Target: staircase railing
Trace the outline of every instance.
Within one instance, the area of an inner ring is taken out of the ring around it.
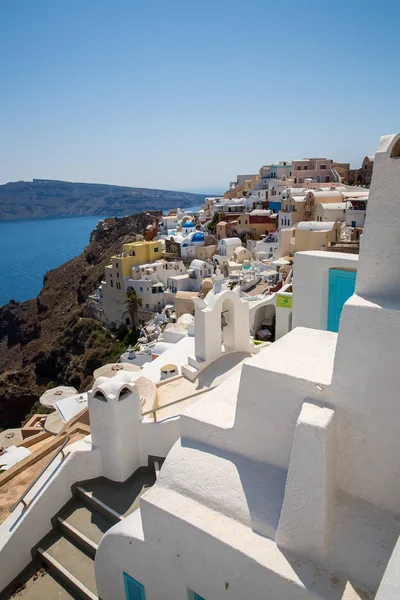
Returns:
[[[154,419],[154,422],[157,422],[156,417],[157,412],[177,404],[188,400],[210,391],[214,390],[218,386],[216,385],[209,388],[205,388],[197,391],[192,394],[164,405],[162,406],[156,407],[152,409],[142,413],[142,418],[149,415],[153,415]],[[164,380],[167,381],[169,380]]]
[[[46,464],[39,473],[29,485],[21,495],[16,502],[10,509],[10,513],[16,509],[20,502],[22,502],[26,508],[27,504],[25,498],[26,496],[31,490],[43,474],[52,463],[59,454],[62,453],[65,447],[71,439],[68,435],[56,452]]]

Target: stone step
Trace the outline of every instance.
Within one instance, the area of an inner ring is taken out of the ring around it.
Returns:
[[[94,570],[94,561],[90,556],[79,547],[62,535],[61,532],[53,531],[41,541],[37,551],[40,558],[46,565],[51,573],[66,584],[70,588],[83,600],[98,600],[97,589]]]
[[[106,518],[114,519],[113,524],[130,514],[139,507],[140,498],[144,492],[155,483],[156,477],[153,464],[151,467],[139,467],[125,482],[117,483],[101,477],[79,483],[76,489],[78,494],[82,500],[96,510],[102,512]]]
[[[59,516],[56,521],[58,529],[61,531],[62,535],[73,543],[87,554],[94,560],[98,547],[98,545],[61,517]]]
[[[84,503],[80,498],[76,497],[69,501],[63,508],[54,522],[54,527],[60,527],[60,517],[64,522],[64,528],[72,527],[84,536],[96,546],[99,544],[102,537],[114,524],[114,520],[108,518],[102,513],[95,508]]]
[[[192,367],[193,368],[197,371],[198,371],[198,365],[203,361],[198,360],[195,356],[188,356],[188,366]]]
[[[79,497],[86,505],[105,516],[108,520],[115,524],[122,520],[122,516],[106,504],[100,500],[90,491],[85,490],[82,486],[75,486],[74,491],[75,495]]]
[[[198,369],[188,364],[181,366],[181,371],[183,376],[190,381],[194,381],[198,378],[199,374],[200,373]]]

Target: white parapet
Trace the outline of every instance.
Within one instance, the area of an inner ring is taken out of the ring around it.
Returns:
[[[140,466],[140,438],[139,429],[142,418],[140,397],[135,384],[130,381],[128,373],[120,373],[112,378],[99,377],[95,382],[93,389],[88,394],[88,401],[92,439],[94,446],[99,449],[102,463],[102,475],[114,481],[123,482]]]
[[[305,402],[297,421],[286,484],[285,493],[276,539],[277,545],[298,554],[308,556],[318,560],[324,557],[327,551],[334,512],[335,466],[336,444],[335,415],[333,410]]]

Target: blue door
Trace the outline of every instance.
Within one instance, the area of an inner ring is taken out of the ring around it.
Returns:
[[[125,592],[126,596],[126,600],[145,600],[144,586],[140,583],[125,573],[123,573],[124,578]]]
[[[338,332],[341,314],[344,303],[354,294],[356,277],[356,272],[337,269],[329,269],[329,285],[328,308],[328,325],[327,329],[334,332]]]

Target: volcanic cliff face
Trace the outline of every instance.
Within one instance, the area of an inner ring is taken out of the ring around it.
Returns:
[[[43,180],[35,179],[31,181],[11,182],[0,186],[0,220],[9,220],[78,215],[126,215],[136,211],[141,211],[155,209],[161,210],[168,209],[172,206],[188,207],[203,204],[206,196],[192,193],[100,184],[78,183],[50,180]]]
[[[120,343],[98,322],[84,316],[83,306],[89,294],[93,293],[103,276],[105,266],[109,263],[110,257],[121,250],[121,244],[135,240],[135,233],[142,233],[146,227],[158,220],[160,213],[154,212],[107,220],[108,230],[93,230],[89,243],[83,253],[57,268],[46,273],[42,290],[37,298],[22,303],[12,302],[0,308],[0,428],[17,427],[46,388],[61,384],[69,384],[82,391],[90,386],[93,369],[112,358],[121,351]]]

